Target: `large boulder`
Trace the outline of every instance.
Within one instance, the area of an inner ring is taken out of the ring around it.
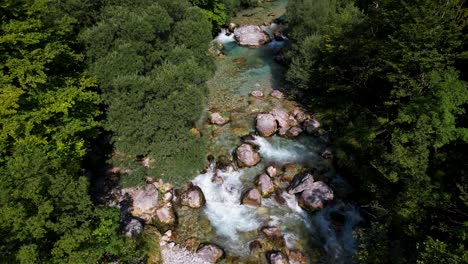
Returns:
[[[284,128],[289,129],[290,126],[289,121],[289,116],[287,112],[283,110],[276,108],[275,108],[270,112],[278,123],[278,125],[280,128]]]
[[[246,25],[248,26],[243,26],[235,28],[234,33],[235,37],[239,43],[240,45],[247,46],[258,47],[263,45],[267,43],[271,40],[268,34],[262,30],[259,26],[251,25]]]
[[[212,113],[210,116],[210,123],[215,125],[219,125],[221,126],[227,123],[229,120],[222,117],[220,113]]]
[[[202,191],[198,186],[192,185],[188,188],[188,190],[181,194],[180,199],[181,204],[185,206],[187,206],[191,208],[200,208],[205,204],[205,200],[204,195]]]
[[[212,244],[204,244],[200,246],[196,252],[197,255],[202,259],[210,263],[215,263],[221,258],[225,255],[223,249],[216,245]]]
[[[259,154],[254,148],[252,145],[248,144],[242,144],[241,146],[237,148],[236,153],[238,164],[241,167],[249,167],[254,166],[260,162],[261,158]]]
[[[133,218],[127,223],[126,223],[123,229],[124,232],[126,236],[131,237],[133,237],[139,235],[143,230],[143,224],[137,219]]]
[[[314,180],[312,175],[308,173],[304,174],[295,176],[293,180],[287,189],[287,190],[289,194],[294,194],[302,192],[306,190],[311,189],[314,187]]]
[[[318,120],[314,119],[308,119],[304,121],[303,125],[306,132],[310,134],[314,133],[320,126],[320,122]]]
[[[295,126],[291,127],[291,128],[287,130],[286,135],[287,137],[292,138],[299,136],[302,132],[303,131],[300,127],[296,126]]]
[[[146,222],[150,222],[152,217],[153,217],[154,213],[158,206],[158,191],[155,185],[151,184],[148,184],[143,187],[141,187],[134,189],[129,189],[124,192],[130,195],[132,201],[133,201],[131,214],[136,217],[143,218]]]
[[[169,229],[177,224],[177,218],[172,202],[168,202],[163,205],[163,206],[156,210],[157,221],[157,225],[162,229],[166,230]]]
[[[252,206],[257,207],[261,205],[261,197],[262,199],[260,192],[256,188],[252,188],[245,192],[243,196],[242,195],[242,199],[241,203],[245,205],[249,205]]]
[[[277,123],[275,117],[271,114],[258,114],[256,118],[256,129],[261,136],[266,137],[270,136],[276,133],[277,127]]]
[[[257,182],[257,184],[260,190],[261,195],[264,197],[268,197],[274,192],[275,188],[273,183],[270,177],[266,174],[262,174],[258,177]]]
[[[266,254],[267,259],[270,264],[289,264],[287,257],[282,253],[279,251],[268,251]]]
[[[318,181],[313,183],[309,189],[303,191],[299,199],[299,205],[304,209],[311,211],[321,208],[323,208],[325,202],[333,199],[334,197],[333,190],[332,192],[331,188],[321,181]]]

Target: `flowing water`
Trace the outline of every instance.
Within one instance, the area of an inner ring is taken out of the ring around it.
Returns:
[[[283,247],[300,250],[306,253],[312,263],[350,263],[351,257],[358,246],[352,232],[360,220],[359,213],[356,208],[344,202],[343,198],[350,188],[343,179],[336,174],[330,162],[319,155],[327,145],[323,138],[305,135],[292,139],[286,139],[275,136],[268,138],[255,136],[247,142],[257,146],[263,161],[254,167],[238,169],[229,166],[223,170],[218,170],[213,162],[207,172],[196,177],[192,182],[202,189],[206,199],[206,204],[203,213],[213,228],[213,232],[206,239],[223,247],[228,256],[237,256],[237,263],[248,262],[261,263],[249,256],[249,243],[261,236],[259,230],[263,226],[278,226],[285,241]],[[240,137],[254,132],[254,121],[256,114],[270,111],[274,108],[280,108],[290,112],[299,104],[287,99],[279,100],[267,95],[274,89],[289,90],[287,84],[284,80],[285,67],[275,62],[275,57],[285,45],[285,41],[273,41],[260,48],[248,48],[239,46],[231,33],[229,37],[224,29],[216,39],[224,45],[223,56],[217,59],[217,71],[214,78],[208,84],[210,91],[207,110],[229,116],[230,122],[222,127],[205,124],[201,132],[209,145],[208,152],[216,158],[232,159],[232,154],[242,142]],[[313,213],[306,212],[298,204],[296,196],[280,190],[270,198],[263,198],[261,207],[255,208],[240,204],[242,194],[254,185],[256,177],[264,172],[267,166],[273,163],[280,168],[288,164],[295,164],[302,171],[312,171],[315,178],[327,181],[335,192],[335,200],[324,208]],[[270,21],[284,13],[287,0],[267,2],[263,7],[245,11],[233,19],[237,23],[246,23],[260,24],[257,20]],[[261,99],[254,98],[248,95],[255,90],[261,90],[266,96]],[[266,32],[272,33],[279,25],[273,23],[268,27],[263,27]],[[222,184],[213,183],[212,179],[215,175],[224,179]]]

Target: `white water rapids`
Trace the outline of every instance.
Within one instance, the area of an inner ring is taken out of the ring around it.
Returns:
[[[358,211],[353,207],[340,202],[326,207],[314,213],[308,213],[299,206],[296,196],[283,191],[280,196],[286,201],[280,204],[274,198],[262,198],[262,207],[254,208],[240,204],[242,192],[253,186],[255,176],[263,172],[266,165],[271,162],[278,164],[284,164],[294,162],[310,163],[318,162],[319,158],[317,154],[319,147],[309,141],[295,140],[289,140],[277,137],[267,139],[260,137],[256,137],[249,143],[256,144],[263,159],[262,163],[253,168],[246,168],[235,171],[230,166],[226,171],[216,170],[213,164],[207,172],[196,177],[192,182],[201,188],[205,196],[206,204],[204,212],[219,237],[217,243],[221,244],[227,251],[241,255],[249,254],[248,243],[256,238],[250,234],[264,226],[279,226],[287,246],[292,249],[304,247],[320,247],[326,254],[326,262],[331,263],[346,263],[356,250],[357,243],[351,232],[360,220]],[[334,228],[331,215],[335,213],[342,216],[344,220],[339,229]],[[212,183],[212,178],[216,175],[225,181],[221,184]]]

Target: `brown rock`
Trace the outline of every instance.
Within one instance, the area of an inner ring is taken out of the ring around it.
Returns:
[[[300,127],[295,126],[291,127],[286,133],[286,136],[292,138],[296,137],[300,135],[300,132],[301,134],[303,130]]]
[[[262,197],[269,197],[274,191],[275,190],[274,185],[270,177],[266,174],[263,174],[259,176],[257,180],[257,184],[260,190]]]
[[[262,252],[263,247],[261,242],[259,240],[255,240],[253,241],[249,244],[249,248],[252,255],[258,254],[258,253]]]
[[[230,24],[229,22],[228,28],[230,32],[234,32],[235,29],[237,25],[236,24],[231,22]]]
[[[242,201],[241,203],[243,204],[252,206],[257,207],[261,205],[261,197],[260,192],[255,188],[251,188],[253,189],[249,189],[247,192],[246,191],[242,197]]]
[[[243,26],[235,28],[234,33],[236,40],[241,44],[239,45],[256,47],[261,46],[267,43],[271,40],[268,34],[263,31],[259,26],[251,25],[247,25],[249,26]]]
[[[303,191],[298,201],[300,206],[304,209],[311,211],[321,208],[323,208],[325,202],[333,199],[334,197],[333,190],[332,192],[331,188],[321,181],[316,181],[318,182],[314,182],[310,189]]]
[[[301,123],[305,121],[306,120],[306,116],[304,112],[304,111],[301,110],[297,108],[293,110],[293,115],[296,120]]]
[[[177,221],[177,219],[174,208],[173,207],[172,202],[168,202],[165,204],[160,208],[156,210],[156,214],[157,218],[159,224],[170,226],[175,225]]]
[[[270,136],[276,133],[277,127],[277,123],[275,117],[271,114],[258,114],[256,118],[256,129],[261,136],[266,137]]]
[[[289,260],[294,263],[301,264],[305,264],[309,263],[307,256],[302,252],[298,250],[289,250],[288,253]]]
[[[267,238],[271,240],[280,238],[281,236],[281,232],[279,228],[277,227],[265,227],[261,229],[261,230],[265,235]]]
[[[212,244],[202,244],[196,252],[197,255],[202,259],[210,263],[215,263],[221,258],[225,255],[223,249],[216,245]]]
[[[320,122],[319,122],[315,119],[309,119],[305,120],[303,125],[306,132],[310,134],[314,133],[320,126]]]
[[[284,173],[281,178],[284,181],[291,182],[296,175],[301,172],[302,168],[303,167],[299,164],[292,163],[294,164],[286,164],[284,167]]]
[[[314,181],[313,177],[309,172],[305,174],[295,176],[293,180],[287,189],[288,193],[290,194],[294,194],[302,192],[306,190],[311,189],[314,187]]]
[[[260,162],[261,158],[258,152],[254,149],[252,145],[246,144],[242,144],[241,146],[237,148],[236,153],[238,164],[241,167],[249,167],[254,166]]]
[[[181,204],[187,206],[191,208],[200,208],[205,204],[205,200],[204,195],[201,189],[197,186],[192,185],[186,192],[182,193],[180,197],[181,201]]]
[[[215,125],[219,125],[221,126],[227,123],[229,120],[222,117],[221,114],[216,112],[217,113],[211,113],[210,118],[210,123]]]
[[[264,95],[262,91],[261,91],[255,90],[257,91],[252,91],[250,94],[254,97],[263,97]]]
[[[270,264],[289,264],[287,257],[282,253],[279,251],[268,251],[266,254],[267,259]]]
[[[289,121],[289,116],[287,112],[283,110],[276,108],[275,108],[269,113],[271,113],[278,123],[278,126],[281,128],[288,128],[288,130],[290,126]]]
[[[283,93],[281,91],[277,90],[273,90],[270,95],[275,98],[279,99],[283,99],[285,97]]]

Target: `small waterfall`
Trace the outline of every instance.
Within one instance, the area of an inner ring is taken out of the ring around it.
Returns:
[[[272,161],[278,164],[296,163],[299,162],[307,164],[313,161],[316,161],[319,157],[317,154],[318,150],[318,146],[312,142],[303,142],[298,139],[294,140],[290,140],[278,137],[273,137],[269,139],[264,138],[259,136],[254,136],[254,139],[249,141],[248,142],[258,146],[261,156],[268,161]]]
[[[228,240],[235,242],[239,239],[239,232],[245,232],[255,230],[261,227],[261,222],[258,216],[255,208],[251,208],[240,204],[241,197],[243,189],[240,177],[243,173],[243,170],[235,171],[231,167],[225,172],[212,168],[206,173],[198,176],[191,182],[201,188],[205,196],[206,202],[205,212],[212,225],[216,228],[217,234],[224,237]],[[212,179],[215,174],[225,179],[222,184],[213,183]]]
[[[216,40],[224,45],[229,43],[236,42],[236,40],[234,36],[234,34],[229,32],[228,29],[221,29],[221,31],[215,39]]]

